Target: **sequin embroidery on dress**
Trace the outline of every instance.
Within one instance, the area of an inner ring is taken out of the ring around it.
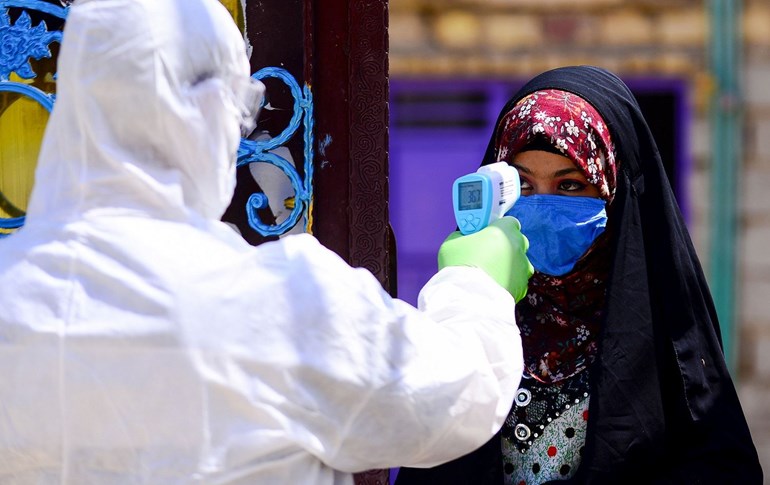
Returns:
[[[525,372],[515,399],[515,403],[502,429],[502,443],[505,483],[515,485],[535,485],[551,480],[565,480],[574,476],[581,461],[587,427],[589,394],[589,371],[585,370],[567,379],[556,383],[541,383]]]

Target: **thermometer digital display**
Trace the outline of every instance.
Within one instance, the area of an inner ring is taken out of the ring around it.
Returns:
[[[462,182],[458,184],[459,211],[464,211],[473,210],[482,208],[482,201],[481,197],[482,191],[482,182],[478,180],[472,181]]]

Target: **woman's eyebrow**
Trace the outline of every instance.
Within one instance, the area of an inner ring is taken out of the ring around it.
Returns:
[[[531,170],[530,170],[527,168],[515,163],[512,163],[512,166],[518,170],[518,171],[526,173],[531,175],[532,174]]]
[[[582,171],[575,167],[568,167],[570,168],[560,169],[553,173],[552,177],[559,177],[570,174],[574,173],[578,173],[582,174]],[[512,166],[521,172],[532,175],[532,171],[526,167],[515,163],[513,163]]]
[[[558,177],[570,174],[577,172],[582,174],[582,171],[581,171],[575,167],[570,167],[572,168],[567,168],[559,170],[555,172],[554,171],[553,177]]]

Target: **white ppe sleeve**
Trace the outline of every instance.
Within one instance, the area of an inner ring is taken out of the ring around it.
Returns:
[[[448,267],[436,274],[421,291],[418,310],[402,301],[390,298],[369,271],[349,269],[341,260],[336,268],[326,268],[326,274],[318,298],[325,303],[318,309],[325,317],[314,322],[325,329],[308,329],[308,334],[331,340],[313,347],[324,356],[316,355],[318,365],[304,368],[296,377],[304,395],[312,395],[314,411],[310,419],[295,419],[294,423],[303,423],[309,450],[330,467],[349,472],[396,466],[433,466],[469,453],[489,440],[502,425],[508,413],[523,370],[521,342],[514,315],[514,299],[480,269],[465,267]]]

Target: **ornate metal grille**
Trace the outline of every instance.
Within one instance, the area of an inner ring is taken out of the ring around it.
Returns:
[[[305,232],[309,231],[311,227],[310,208],[312,200],[313,152],[313,105],[311,89],[307,85],[301,90],[295,79],[283,68],[267,67],[260,70],[251,77],[260,80],[270,77],[278,78],[288,86],[294,99],[294,113],[286,129],[276,137],[266,141],[254,141],[246,139],[241,141],[238,156],[238,166],[259,162],[269,163],[279,168],[289,179],[295,194],[294,206],[288,218],[274,225],[267,225],[261,221],[256,211],[268,207],[267,195],[260,193],[255,193],[250,196],[246,207],[249,225],[256,231],[265,236],[281,235],[294,227],[303,215],[305,219]],[[287,143],[298,130],[301,122],[304,127],[304,181],[300,176],[294,165],[284,158],[271,151]]]

